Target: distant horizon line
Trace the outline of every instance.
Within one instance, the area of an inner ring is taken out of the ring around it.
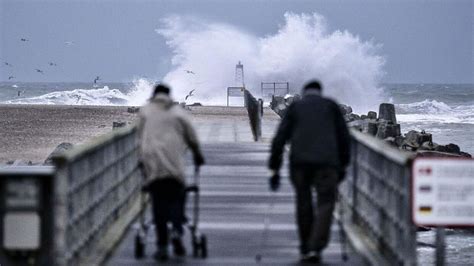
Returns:
[[[458,85],[474,85],[474,82],[461,82],[457,83],[449,82],[381,82],[380,85],[392,85],[396,84],[401,85],[424,84],[428,85],[433,84],[444,84],[449,85],[447,84]],[[13,84],[18,83],[90,83],[94,84],[93,83],[92,81],[18,81],[0,80],[1,83],[9,83]],[[96,85],[100,85],[101,84],[106,85],[108,84],[133,83],[133,79],[128,81],[111,81],[96,83]]]

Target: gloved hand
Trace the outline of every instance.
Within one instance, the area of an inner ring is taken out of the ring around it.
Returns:
[[[280,186],[280,178],[279,173],[275,171],[270,178],[269,181],[270,190],[274,192],[278,190]]]
[[[199,151],[198,153],[194,154],[194,163],[196,167],[197,168],[198,168],[203,165],[205,164],[205,160],[203,156]]]

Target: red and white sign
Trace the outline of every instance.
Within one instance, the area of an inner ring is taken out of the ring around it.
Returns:
[[[470,159],[448,158],[417,158],[414,162],[412,168],[412,213],[414,223],[420,226],[470,227],[474,226],[474,160]]]

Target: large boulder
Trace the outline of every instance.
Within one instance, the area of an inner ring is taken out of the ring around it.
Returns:
[[[387,121],[392,123],[395,124],[397,123],[395,109],[394,105],[390,103],[381,103],[379,107],[379,119]]]
[[[114,121],[112,127],[114,129],[116,129],[121,128],[126,126],[127,124],[126,122],[118,121]]]
[[[377,135],[378,127],[378,123],[375,121],[369,121],[367,124],[367,133],[373,136],[376,136]]]
[[[450,143],[446,145],[446,148],[450,154],[451,153],[460,154],[461,152],[460,147],[458,145],[451,143]]]
[[[60,143],[48,156],[44,162],[44,165],[52,165],[53,163],[53,158],[63,153],[68,150],[72,149],[74,145],[72,143],[64,142],[62,143]]]
[[[412,130],[405,134],[405,138],[404,145],[412,147],[417,149],[418,148],[425,142],[432,142],[432,135],[429,133],[427,133],[423,130],[420,132],[413,130]]]
[[[286,106],[284,97],[278,96],[272,96],[272,100],[270,103],[270,108],[276,112],[282,118],[286,110],[287,106]]]
[[[339,106],[343,115],[347,115],[352,113],[353,111],[351,107],[351,106],[346,105],[342,104],[339,104]]]
[[[389,137],[393,137],[394,138],[401,135],[401,131],[400,126],[399,124],[392,124],[388,122],[385,123],[381,122],[382,123],[378,123],[377,131],[375,136],[380,139],[385,139]]]
[[[431,151],[435,151],[439,145],[433,142],[429,141],[426,141],[422,143],[418,150]]]
[[[370,119],[376,119],[377,117],[377,113],[373,111],[369,111],[367,115],[367,118]]]

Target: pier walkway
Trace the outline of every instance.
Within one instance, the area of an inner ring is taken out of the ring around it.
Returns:
[[[224,142],[222,143],[206,143],[203,148],[208,163],[202,168],[201,179],[201,203],[200,230],[208,236],[209,255],[207,259],[193,258],[189,255],[184,259],[176,259],[172,257],[168,264],[174,264],[186,261],[191,265],[256,265],[256,257],[259,253],[262,257],[260,263],[271,265],[295,265],[298,261],[298,244],[295,223],[293,192],[286,176],[284,176],[281,190],[275,193],[268,191],[268,171],[266,167],[266,161],[268,157],[268,143]],[[147,256],[140,260],[135,260],[133,251],[136,226],[131,226],[123,240],[106,265],[155,265],[153,255],[156,249],[154,232],[147,236]],[[341,259],[341,243],[336,222],[332,229],[332,239],[328,248],[323,254],[324,265],[339,265],[343,263]],[[363,265],[361,256],[351,251],[346,265]],[[189,254],[191,250],[190,243],[190,234],[186,233],[184,240]],[[188,199],[188,215],[192,215],[192,199]],[[268,230],[265,234],[265,219],[267,219]],[[286,173],[285,168],[281,173]]]
[[[136,232],[138,215],[141,211],[140,192],[142,173],[138,166],[138,136],[136,127],[131,126],[112,131],[57,156],[53,160],[54,166],[7,168],[0,170],[0,190],[9,193],[2,193],[0,213],[6,218],[0,221],[0,238],[4,238],[4,248],[0,250],[0,265],[154,265],[155,237],[152,231],[147,235],[146,257],[140,260],[134,259],[134,239]],[[248,101],[247,108],[237,107],[191,107],[190,115],[203,146],[206,162],[201,171],[200,182],[201,196],[199,229],[208,237],[208,259],[193,258],[189,231],[185,236],[188,256],[180,260],[173,258],[166,264],[212,265],[299,265],[298,242],[295,223],[294,195],[287,176],[287,164],[282,170],[282,188],[277,192],[269,192],[268,187],[269,172],[266,167],[270,142],[280,119],[269,108],[262,111],[260,102]],[[344,213],[340,218],[347,236],[349,261],[342,262],[341,235],[337,223],[333,223],[331,241],[322,255],[324,265],[416,265],[416,227],[410,218],[410,176],[412,155],[392,148],[387,144],[368,135],[352,130],[352,155],[346,178],[339,188],[340,200],[338,206]],[[187,213],[191,217],[192,198],[188,198]],[[193,168],[189,160],[188,177],[191,181]],[[129,119],[134,120],[136,116],[131,114]]]

